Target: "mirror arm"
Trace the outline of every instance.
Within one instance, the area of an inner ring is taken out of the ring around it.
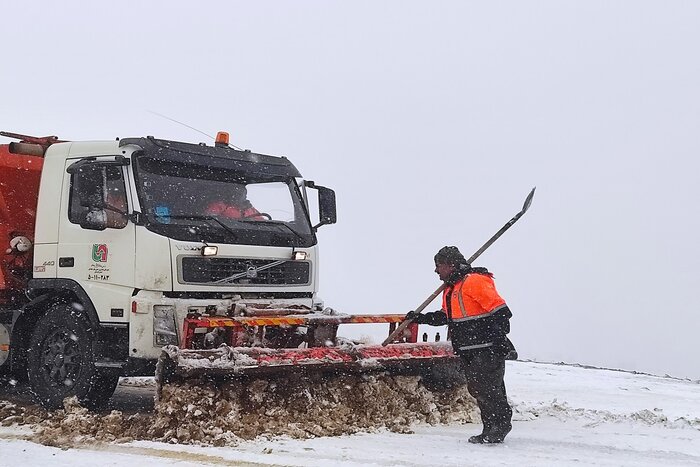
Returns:
[[[128,216],[130,221],[136,225],[138,226],[143,225],[144,225],[144,218],[141,212],[137,211],[133,211],[133,213],[132,214]]]
[[[323,220],[311,228],[314,230],[312,231],[316,232],[321,226],[329,224],[328,223],[328,222],[324,220]]]

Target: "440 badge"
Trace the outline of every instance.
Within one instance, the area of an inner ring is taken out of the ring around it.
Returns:
[[[106,262],[108,255],[108,248],[106,244],[93,244],[92,249],[92,260],[96,262]]]

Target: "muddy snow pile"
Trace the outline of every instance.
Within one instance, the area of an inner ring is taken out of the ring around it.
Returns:
[[[99,441],[118,442],[126,442],[138,439],[156,439],[155,433],[150,430],[150,424],[153,418],[152,414],[143,414],[125,415],[119,411],[112,411],[108,414],[99,414],[91,412],[80,405],[75,397],[64,400],[64,409],[46,413],[46,417],[33,427],[35,433],[34,440],[47,445],[65,448]]]
[[[40,422],[45,416],[45,411],[37,407],[26,407],[4,400],[0,402],[0,425],[5,426],[9,426],[17,424],[23,425],[26,424],[34,424]]]
[[[116,410],[106,414],[93,413],[80,406],[75,398],[65,400],[63,410],[47,412],[33,406],[21,408],[10,403],[0,404],[0,423],[32,425],[34,440],[51,446],[66,447],[93,442],[126,442],[134,440],[150,440],[174,443],[218,445],[236,445],[240,440],[283,435],[294,438],[332,436],[385,429],[397,432],[409,432],[414,423],[435,424],[478,421],[478,412],[464,385],[432,392],[415,376],[345,375],[326,380],[319,376],[294,376],[220,383],[194,379],[181,384],[165,384],[153,413],[125,414]]]
[[[257,379],[245,384],[234,382],[218,384],[189,380],[180,385],[164,385],[156,410],[154,424],[164,440],[183,443],[198,442],[222,445],[234,442],[237,438],[250,439],[263,435],[284,435],[295,438],[341,435],[382,428],[398,432],[409,432],[412,424],[419,422],[433,424],[457,422],[474,422],[478,420],[476,405],[464,386],[459,386],[443,391],[431,391],[415,376],[356,375],[337,376],[327,381],[320,376],[309,375],[272,379]]]

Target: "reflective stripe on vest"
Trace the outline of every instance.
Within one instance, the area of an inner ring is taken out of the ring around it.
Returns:
[[[473,316],[467,316],[463,318],[453,318],[454,323],[455,322],[460,322],[477,319],[483,318],[491,315],[505,308],[507,304],[504,304],[499,306],[493,310],[485,313]]]
[[[486,348],[492,346],[493,344],[494,343],[490,342],[489,343],[472,345],[459,347],[459,350],[470,350],[482,348]]]
[[[463,298],[462,289],[464,285],[466,278],[460,281],[460,287],[457,293],[458,301],[460,309],[461,317],[454,317],[455,311],[452,306],[452,317],[453,321],[461,321],[469,319],[466,309],[463,302]],[[455,293],[454,287],[451,294]]]

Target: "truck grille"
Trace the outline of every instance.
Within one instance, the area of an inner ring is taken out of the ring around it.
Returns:
[[[181,264],[182,282],[187,283],[193,283],[219,285],[303,285],[310,283],[310,263],[301,261],[285,261],[271,267],[264,267],[278,261],[265,259],[219,258],[191,257],[181,257]]]

